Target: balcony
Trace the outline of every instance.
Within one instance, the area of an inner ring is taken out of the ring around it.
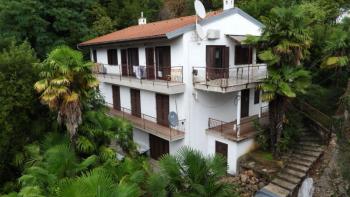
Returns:
[[[169,95],[183,93],[185,89],[185,85],[183,82],[183,66],[173,67],[166,67],[160,68],[156,70],[154,67],[146,66],[137,66],[117,65],[97,64],[92,70],[95,74],[100,82],[102,82],[139,89],[151,91]]]
[[[255,65],[241,65],[228,68],[219,68],[197,67],[193,67],[193,79],[194,87],[199,90],[223,93],[227,93],[255,87],[257,83],[261,82],[267,78],[267,64],[257,64]]]
[[[119,110],[114,109],[110,108],[109,114],[113,116],[116,116],[124,119],[129,121],[129,122],[133,124],[134,127],[141,130],[153,135],[157,136],[170,142],[176,141],[184,138],[185,124],[185,120],[179,120],[177,126],[175,127],[161,125],[157,123],[157,118],[143,114],[139,114],[133,115],[131,110],[126,108],[122,108]]]
[[[208,127],[207,132],[211,132],[219,134],[227,139],[237,142],[254,137],[257,133],[256,127],[256,123],[258,123],[263,127],[267,127],[269,123],[269,117],[267,109],[267,107],[263,107],[265,108],[262,108],[261,116],[258,115],[242,118],[240,124],[238,125],[236,120],[232,122],[225,122],[220,120],[212,119],[214,118],[209,118],[208,123]]]

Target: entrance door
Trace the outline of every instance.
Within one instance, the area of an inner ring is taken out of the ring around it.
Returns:
[[[113,107],[115,110],[119,110],[119,111],[121,110],[120,97],[120,87],[118,86],[112,85],[112,91],[113,103]]]
[[[127,59],[128,61],[127,51],[126,49],[122,49],[121,52],[121,60],[122,72],[122,76],[128,76],[128,63]]]
[[[156,94],[156,103],[157,119],[157,123],[164,126],[169,126],[168,118],[169,112],[169,97],[168,95]]]
[[[228,78],[229,76],[229,47],[223,46],[206,46],[206,63],[207,71],[206,76],[207,74],[207,80],[213,80],[217,79]]]
[[[139,59],[138,48],[128,48],[127,51],[128,61],[129,75],[134,76],[135,76],[134,72],[133,71],[133,66],[139,66]]]
[[[151,158],[158,160],[162,155],[170,153],[169,152],[169,142],[163,139],[158,137],[151,134],[149,135],[150,145],[150,154]]]
[[[221,155],[227,159],[228,151],[228,145],[221,142],[216,141],[215,144],[215,148],[216,154],[220,154]]]
[[[155,78],[155,69],[154,52],[154,48],[146,48],[146,61],[147,75],[147,79],[154,80]]]
[[[249,103],[250,97],[249,99],[250,94],[250,90],[248,89],[246,89],[241,91],[241,118],[243,118],[249,116]]]
[[[160,47],[156,47],[155,49],[156,53],[156,61],[157,75],[157,79],[166,80],[170,80],[171,78],[171,55],[170,46],[164,46]]]
[[[140,90],[134,89],[130,89],[131,97],[131,111],[132,115],[137,117],[141,117],[141,112],[140,95]]]

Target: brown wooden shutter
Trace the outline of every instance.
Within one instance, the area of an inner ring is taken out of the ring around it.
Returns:
[[[230,52],[229,47],[224,47],[223,50],[223,68],[229,68],[229,54],[230,56],[229,52],[229,50]]]
[[[155,78],[155,66],[154,62],[155,64],[154,57],[154,48],[146,48],[146,61],[147,75],[147,79],[154,80]]]
[[[214,46],[206,46],[206,78],[207,80],[211,80],[216,79],[216,75],[217,69],[216,71],[214,64],[215,66],[215,51],[216,47]]]
[[[113,103],[113,107],[115,110],[119,110],[119,112],[121,108],[120,99],[120,87],[118,86],[113,85],[112,88]]]
[[[168,118],[169,112],[169,97],[168,95],[156,94],[156,103],[157,119],[157,123],[164,126],[169,126]]]
[[[141,117],[141,112],[140,95],[140,90],[134,89],[130,89],[131,101],[131,109],[132,115],[137,117]]]
[[[121,52],[121,58],[122,72],[122,76],[128,76],[128,69],[127,67],[128,63],[127,59],[128,60],[127,50],[126,49],[122,49]]]

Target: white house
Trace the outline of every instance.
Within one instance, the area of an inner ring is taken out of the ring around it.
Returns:
[[[139,25],[133,26],[81,43],[78,47],[91,49],[91,59],[99,66],[94,70],[100,82],[99,88],[111,110],[111,114],[128,119],[135,127],[133,133],[134,141],[149,152],[150,157],[157,159],[162,155],[166,153],[174,154],[180,147],[185,145],[199,150],[208,155],[220,153],[226,157],[229,167],[229,173],[236,174],[238,158],[254,148],[255,120],[265,124],[267,119],[267,104],[261,101],[260,91],[256,90],[257,85],[267,76],[266,64],[258,64],[255,47],[242,44],[247,35],[260,36],[262,24],[238,8],[234,7],[233,0],[224,0],[224,10],[207,13],[206,19],[201,19],[196,16],[189,16],[146,24],[146,19],[142,17],[139,21]],[[204,37],[200,38],[197,31],[204,31]],[[196,27],[197,20],[200,27]],[[169,113],[171,117],[169,122]]]

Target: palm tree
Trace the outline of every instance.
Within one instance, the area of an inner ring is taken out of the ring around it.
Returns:
[[[259,58],[268,63],[268,79],[260,86],[264,93],[263,98],[269,102],[270,128],[270,145],[273,152],[278,155],[277,146],[283,134],[283,126],[285,115],[287,99],[294,98],[299,94],[304,93],[310,84],[311,78],[309,72],[303,69],[302,62],[308,55],[312,40],[309,26],[313,21],[308,18],[306,12],[301,6],[294,6],[290,8],[276,8],[272,9],[269,17],[264,17],[262,22],[266,25],[263,31],[262,36],[258,38],[252,37],[248,38],[247,42],[255,44],[260,47],[262,52],[259,54]]]
[[[232,196],[238,196],[235,192],[235,187],[230,184],[226,183],[221,179],[227,174],[227,165],[225,159],[221,156],[217,155],[212,157],[206,157],[199,151],[187,147],[183,147],[175,156],[169,155],[164,156],[160,161],[160,174],[151,176],[148,182],[149,187],[148,188],[152,196],[165,196],[169,195],[180,196],[209,196],[207,197],[215,196],[219,197]]]
[[[91,72],[92,62],[83,62],[83,56],[80,52],[73,50],[66,46],[61,46],[51,51],[46,60],[39,64],[40,73],[39,75],[41,80],[35,83],[35,88],[40,95],[41,102],[47,105],[50,109],[58,112],[57,121],[58,119],[59,124],[64,123],[68,131],[72,143],[75,144],[75,138],[78,126],[82,123],[82,109],[81,104],[88,96],[90,91],[97,87],[98,82]]]

